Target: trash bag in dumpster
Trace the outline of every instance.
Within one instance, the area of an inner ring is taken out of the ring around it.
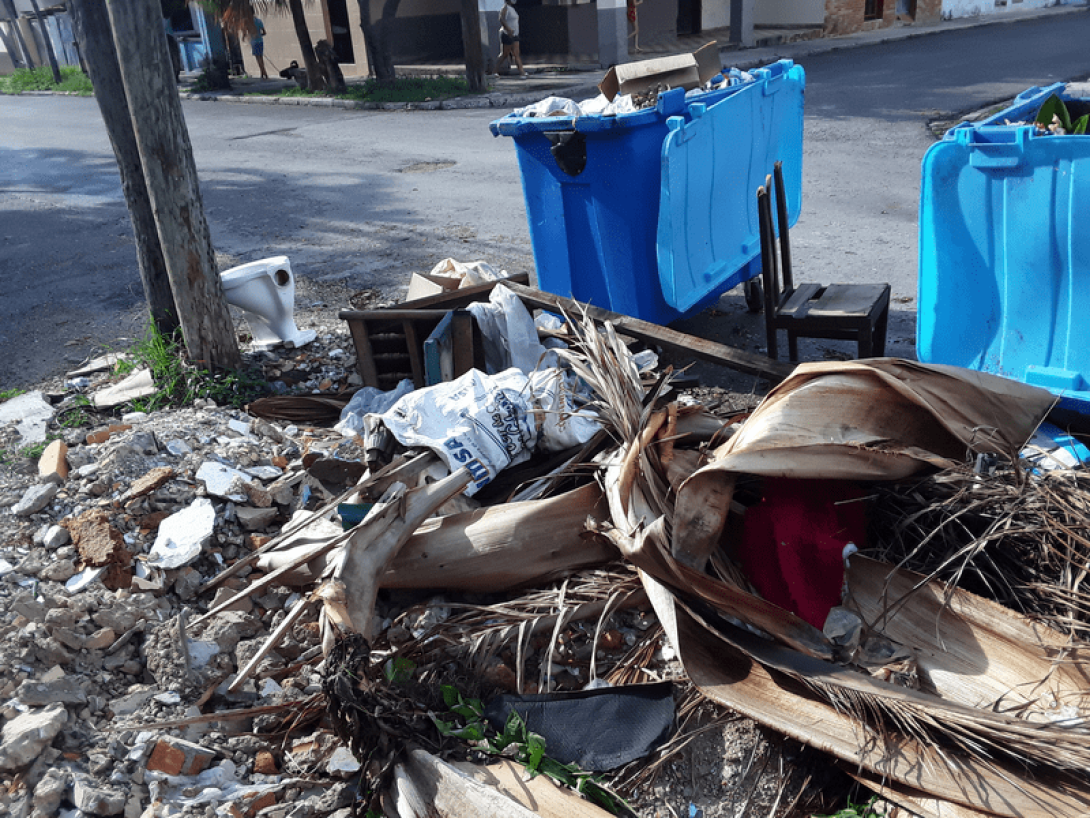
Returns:
[[[787,59],[750,73],[752,80],[701,95],[675,88],[660,94],[655,107],[613,116],[529,117],[512,114],[492,123],[492,133],[515,138],[539,288],[662,325],[700,310],[721,293],[759,273],[759,233],[752,193],[777,159],[791,170],[788,180],[791,222],[797,220],[801,201],[801,168],[804,71]]]

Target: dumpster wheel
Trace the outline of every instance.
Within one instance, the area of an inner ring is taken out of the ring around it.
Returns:
[[[762,284],[760,278],[753,278],[744,282],[743,286],[746,305],[749,313],[756,314],[762,311],[764,298]]]

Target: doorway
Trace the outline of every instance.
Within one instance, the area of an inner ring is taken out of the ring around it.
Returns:
[[[702,29],[702,15],[701,0],[678,0],[677,31],[677,36],[683,36],[699,34]]]
[[[327,5],[329,24],[332,36],[332,44],[337,56],[338,62],[344,64],[354,64],[355,60],[351,32],[351,25],[348,14],[347,5],[347,0],[327,0]]]

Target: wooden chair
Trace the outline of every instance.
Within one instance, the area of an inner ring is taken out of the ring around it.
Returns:
[[[794,284],[789,243],[787,207],[781,162],[774,167],[776,205],[780,251],[778,255],[771,200],[772,176],[766,177],[766,182],[757,193],[768,354],[771,359],[778,359],[777,330],[787,329],[790,361],[798,360],[798,337],[851,340],[858,342],[858,358],[879,357],[884,356],[890,297],[890,284],[834,284],[825,286],[814,283]]]

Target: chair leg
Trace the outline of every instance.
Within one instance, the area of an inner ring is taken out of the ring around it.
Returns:
[[[861,327],[858,331],[857,337],[858,345],[858,358],[861,359],[874,357],[873,350],[873,335],[872,328],[869,324],[865,327]]]
[[[789,330],[788,331],[789,359],[792,362],[797,362],[799,358],[798,349],[798,338],[797,334]]]
[[[880,314],[878,319],[875,324],[874,333],[874,357],[884,357],[887,334],[889,309],[888,303]]]

